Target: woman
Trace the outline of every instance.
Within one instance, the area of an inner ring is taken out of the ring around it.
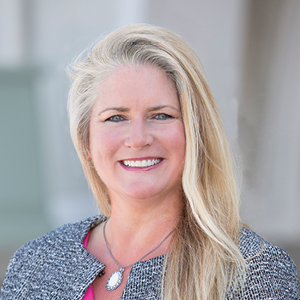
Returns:
[[[1,292],[1,299],[205,299],[300,299],[298,279],[295,266],[285,251],[276,247],[241,225],[238,209],[239,192],[236,186],[232,160],[215,102],[198,59],[192,49],[178,36],[162,28],[139,25],[132,25],[113,32],[94,46],[86,60],[76,61],[72,75],[74,82],[69,95],[69,108],[71,135],[91,188],[103,215],[80,222],[66,225],[25,245],[17,251],[11,260]]]

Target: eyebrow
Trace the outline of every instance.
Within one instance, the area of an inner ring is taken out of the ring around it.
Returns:
[[[99,112],[98,115],[99,116],[103,113],[107,111],[114,110],[112,111],[124,112],[128,112],[129,110],[129,108],[125,107],[109,107]]]
[[[103,113],[107,111],[111,111],[126,112],[130,111],[131,110],[127,107],[108,107],[98,113],[98,117],[99,116]],[[168,105],[163,105],[159,106],[151,107],[147,110],[150,112],[156,111],[167,107],[177,111],[177,112],[181,112],[178,109],[172,106]]]
[[[180,112],[178,109],[172,106],[168,105],[160,105],[162,106],[151,107],[148,109],[150,112],[159,110],[168,107],[166,108],[170,108],[179,112]]]

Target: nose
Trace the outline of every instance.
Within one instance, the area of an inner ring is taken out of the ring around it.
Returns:
[[[126,137],[124,143],[125,146],[130,148],[141,149],[152,144],[154,139],[154,138],[150,131],[146,121],[144,120],[132,120],[128,130],[127,136]]]

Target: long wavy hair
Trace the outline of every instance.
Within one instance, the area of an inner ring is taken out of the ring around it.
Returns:
[[[200,61],[190,46],[177,35],[165,29],[148,25],[131,25],[112,32],[101,41],[94,44],[85,59],[79,58],[74,64],[71,75],[73,82],[69,95],[68,105],[71,136],[80,159],[87,179],[101,211],[105,215],[110,216],[110,199],[105,185],[97,173],[89,156],[89,127],[92,107],[98,96],[97,87],[100,82],[120,66],[150,64],[158,67],[175,83],[181,107],[186,137],[186,153],[182,181],[184,208],[173,240],[172,251],[168,253],[162,285],[162,298],[168,300],[185,299],[224,299],[228,291],[242,278],[245,271],[244,261],[238,247],[240,230],[239,205],[239,193],[236,182],[234,164],[215,101],[204,75]]]

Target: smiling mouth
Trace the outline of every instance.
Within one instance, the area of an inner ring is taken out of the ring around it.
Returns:
[[[121,163],[127,167],[138,167],[143,168],[153,166],[157,164],[163,160],[160,157],[159,159],[155,159],[139,160],[125,160]]]

